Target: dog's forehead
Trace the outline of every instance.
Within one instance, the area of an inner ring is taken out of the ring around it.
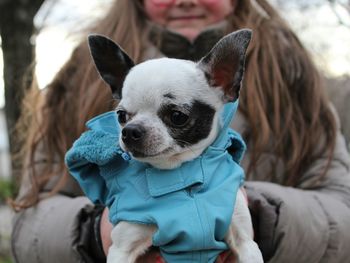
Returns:
[[[144,62],[134,67],[127,76],[124,83],[122,97],[133,98],[140,97],[142,94],[142,100],[152,103],[161,101],[166,97],[184,101],[189,100],[194,97],[196,93],[200,93],[203,88],[206,84],[206,80],[202,71],[197,67],[196,63],[190,61],[165,58],[155,59]]]
[[[130,75],[139,75],[151,73],[173,74],[176,75],[190,75],[198,73],[197,64],[191,61],[187,60],[176,59],[168,58],[160,58],[158,59],[154,59],[143,62],[133,68]]]

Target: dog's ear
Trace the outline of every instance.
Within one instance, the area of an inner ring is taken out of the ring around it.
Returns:
[[[100,35],[89,35],[88,40],[90,51],[94,62],[96,66],[97,70],[104,81],[111,87],[112,93],[115,98],[120,99],[122,87],[126,76],[130,70],[134,65],[134,63],[130,57],[114,42],[110,39],[104,36]]]
[[[208,80],[210,86],[215,87],[222,88],[224,93],[223,102],[232,102],[238,99],[244,72],[245,60],[246,51],[250,42],[252,35],[252,31],[248,29],[243,29],[232,33],[222,38],[212,49],[208,54],[199,61],[198,65],[204,72]]]

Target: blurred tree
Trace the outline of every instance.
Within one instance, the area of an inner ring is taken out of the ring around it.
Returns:
[[[350,23],[345,21],[345,20],[349,21],[350,11],[350,0],[328,0],[329,4],[330,3],[333,10],[338,19],[340,24],[346,26],[350,28]],[[342,14],[338,11],[337,6],[340,6],[344,12],[342,12]],[[347,18],[344,17],[343,13],[347,13]]]
[[[20,145],[17,145],[14,136],[14,127],[20,115],[20,105],[26,90],[29,88],[33,74],[33,67],[31,66],[35,57],[35,45],[33,39],[36,33],[35,27],[33,21],[35,15],[45,0],[0,0],[0,33],[2,46],[4,65],[5,102],[5,111],[9,137],[13,176],[16,178],[19,166],[14,160],[14,155],[18,152]]]

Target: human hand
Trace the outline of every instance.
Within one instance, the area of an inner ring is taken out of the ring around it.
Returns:
[[[105,208],[102,213],[100,224],[100,231],[102,244],[103,250],[106,256],[108,254],[108,250],[112,243],[111,237],[111,233],[113,226],[110,222],[109,219],[109,212],[108,208]]]
[[[237,261],[237,259],[235,255],[232,251],[227,251],[222,253],[221,253],[215,262],[216,263],[236,263]]]
[[[254,187],[247,185],[246,187],[246,191],[248,198],[248,204],[252,218],[253,225],[254,229],[255,239],[258,244],[261,251],[263,255],[265,262],[272,257],[275,249],[273,244],[274,240],[275,230],[278,220],[279,209],[281,201],[267,197],[262,191],[260,191]]]

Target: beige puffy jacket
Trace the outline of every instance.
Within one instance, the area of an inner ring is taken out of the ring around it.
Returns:
[[[337,263],[350,262],[350,159],[344,138],[339,130],[337,134],[335,152],[330,168],[325,178],[320,178],[327,161],[326,157],[319,158],[301,178],[296,188],[284,187],[275,182],[264,181],[264,171],[268,171],[276,157],[271,153],[266,152],[256,171],[260,171],[252,182],[246,182],[247,190],[254,221],[255,231],[259,244],[269,262],[274,263],[314,263],[318,262]],[[36,206],[22,211],[16,215],[13,224],[12,247],[15,261],[19,263],[69,263],[86,262],[81,252],[82,233],[81,224],[87,211],[93,206],[88,199],[82,195],[79,187],[71,177],[66,185],[59,194],[43,200]],[[247,127],[244,118],[238,113],[232,125],[239,133],[244,131]],[[250,153],[248,151],[243,162],[243,166],[248,166]],[[38,154],[36,160],[39,164],[44,161],[44,154]],[[52,180],[45,190],[49,190],[59,176],[59,170],[57,177]],[[149,57],[155,57],[158,53],[151,49]],[[29,172],[24,175],[23,188],[27,187],[25,181]],[[284,168],[282,163],[278,168],[282,172]],[[350,122],[344,124],[349,126]]]

